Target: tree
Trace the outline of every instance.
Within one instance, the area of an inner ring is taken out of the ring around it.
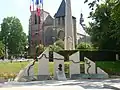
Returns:
[[[0,41],[0,58],[4,56],[5,52],[4,53],[5,48],[4,44]]]
[[[8,49],[8,53],[14,55],[18,54],[22,54],[24,51],[25,47],[27,44],[27,37],[25,33],[24,34],[23,29],[19,19],[15,17],[6,17],[8,18],[4,18],[2,23],[1,26],[1,31],[0,36],[1,42],[2,40],[5,45],[5,51],[7,47]]]
[[[98,7],[99,3],[103,0],[85,0],[84,3],[88,3],[89,8],[92,10],[94,10],[95,7]],[[119,0],[106,0],[104,1],[110,4],[110,5],[114,5],[115,6],[119,4],[120,3]]]
[[[93,11],[91,15],[90,13],[90,19],[91,17],[94,21],[90,23],[88,28],[86,30],[89,34],[91,36],[92,42],[94,45],[99,47],[99,49],[103,49],[116,50],[120,49],[120,39],[119,41],[120,33],[120,24],[118,23],[120,19],[119,18],[120,16],[118,15],[120,12],[116,12],[115,14],[116,8],[115,9],[116,5],[117,4],[112,4],[110,0],[109,3],[107,0],[106,2],[97,6],[94,12]]]

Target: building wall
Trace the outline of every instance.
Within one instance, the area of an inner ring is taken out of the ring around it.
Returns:
[[[42,18],[44,13],[44,19],[37,16],[36,18],[35,14],[36,16],[36,11],[32,11],[34,12],[31,12],[31,14],[29,22],[29,55],[34,56],[35,56],[35,53],[36,49],[35,49],[37,45],[42,44],[46,46],[46,45],[51,44],[52,44],[52,40],[51,36],[52,38],[52,33],[51,33],[53,29],[52,30],[53,24],[53,18],[51,17],[50,16],[48,12],[44,11],[43,15],[41,12],[41,14]],[[45,33],[48,32],[50,33]]]
[[[64,40],[65,34],[65,17],[58,17],[60,18],[55,18],[55,25],[57,32],[57,38],[59,38],[63,40]],[[74,39],[76,45],[76,19],[77,18],[73,17],[73,24],[74,34],[74,38],[75,40]]]
[[[39,19],[37,16],[37,25],[35,21],[35,16],[36,12],[34,12],[36,11],[32,12],[30,17],[29,24],[29,55],[34,56],[35,56],[35,50],[36,52],[35,48],[37,45],[42,44],[45,46],[47,46],[51,45],[59,38],[63,40],[64,40],[65,35],[64,30],[65,32],[65,18],[64,16],[62,17],[57,18],[53,19],[48,12],[44,11],[44,19],[41,19],[41,23],[39,24],[38,25]],[[76,44],[76,18],[73,17],[73,25],[75,40],[74,40]]]

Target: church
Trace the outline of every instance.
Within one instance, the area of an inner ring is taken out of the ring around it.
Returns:
[[[49,12],[43,10],[43,9],[41,10],[42,12],[40,16],[38,16],[36,15],[36,11],[31,11],[31,15],[29,21],[29,40],[28,38],[29,42],[29,54],[32,56],[36,55],[35,54],[35,47],[40,44],[45,45],[43,46],[48,46],[53,44],[56,40],[61,39],[64,41],[65,33],[65,7],[66,3],[65,0],[62,0],[62,1],[59,7],[57,12],[55,14],[53,18],[49,13]],[[76,19],[73,15],[72,17],[74,34],[75,44],[77,43],[76,36],[77,38],[76,34],[77,36],[76,27]]]

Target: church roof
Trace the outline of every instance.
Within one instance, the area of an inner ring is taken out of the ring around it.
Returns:
[[[55,18],[65,16],[65,0],[62,0],[62,2],[57,12],[54,16]]]
[[[44,25],[46,26],[49,25],[47,26],[52,25],[53,25],[53,19],[49,14],[46,18],[45,22],[44,20]]]
[[[62,0],[61,4],[57,12],[54,16],[55,18],[64,17],[65,15],[65,8],[66,4],[65,0]],[[76,17],[72,16],[73,19],[76,19]]]

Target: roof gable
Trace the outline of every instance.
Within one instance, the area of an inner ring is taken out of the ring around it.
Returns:
[[[55,18],[65,16],[65,0],[63,0],[57,12],[54,16]]]
[[[46,26],[53,25],[53,19],[49,14],[46,18],[45,22],[44,20],[44,25]]]

